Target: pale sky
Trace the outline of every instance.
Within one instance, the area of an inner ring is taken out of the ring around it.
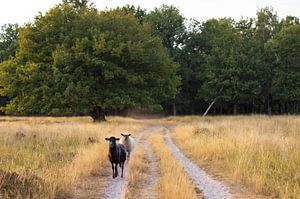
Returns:
[[[230,17],[237,20],[241,18],[241,16],[248,17],[254,17],[257,9],[266,6],[272,6],[280,18],[290,15],[300,18],[300,0],[204,0],[195,1],[191,0],[141,0],[89,0],[93,2],[99,10],[121,6],[128,4],[137,6],[138,5],[142,8],[146,8],[148,11],[163,4],[173,5],[180,9],[181,12],[185,18],[194,18],[200,21],[206,20],[210,18]],[[62,0],[0,0],[0,26],[7,23],[17,23],[21,25],[25,23],[33,21],[35,16],[40,12],[44,13],[56,4],[60,3]]]

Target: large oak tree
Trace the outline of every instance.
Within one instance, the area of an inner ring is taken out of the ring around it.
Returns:
[[[2,63],[0,73],[1,77],[0,84],[1,95],[6,95],[12,100],[3,110],[10,114],[32,114],[55,115],[89,114],[96,120],[105,120],[105,110],[122,109],[131,107],[146,108],[159,108],[161,102],[175,97],[179,80],[176,71],[177,66],[172,60],[163,45],[161,39],[151,34],[150,27],[145,23],[141,24],[139,20],[131,14],[121,9],[99,12],[85,1],[75,0],[65,0],[60,5],[56,6],[44,15],[37,16],[34,22],[25,26],[20,31],[19,42],[20,46],[15,57]]]

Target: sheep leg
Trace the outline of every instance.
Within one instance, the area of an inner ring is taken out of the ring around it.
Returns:
[[[123,178],[124,163],[126,162],[122,162],[122,172],[121,177]]]
[[[118,167],[117,166],[118,164],[116,162],[115,167],[115,177],[119,176],[118,175]]]
[[[111,161],[113,175],[113,178],[115,178],[114,167],[113,163]]]

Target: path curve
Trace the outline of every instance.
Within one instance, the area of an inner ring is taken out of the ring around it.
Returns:
[[[180,161],[184,168],[193,180],[197,187],[198,188],[203,191],[203,195],[208,199],[228,199],[232,198],[231,194],[229,192],[229,188],[222,183],[218,181],[215,180],[211,177],[203,170],[195,164],[193,163],[186,157],[183,154],[177,147],[172,140],[170,136],[169,130],[166,128],[164,128],[164,132],[165,138],[167,144],[170,148],[172,153],[176,159]]]

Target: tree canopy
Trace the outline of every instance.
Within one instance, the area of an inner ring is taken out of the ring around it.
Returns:
[[[18,37],[18,31],[19,27],[18,24],[5,24],[2,28],[1,26],[2,33],[0,33],[0,62],[1,62],[10,58],[11,57],[15,56],[15,55],[18,45],[17,41]]]
[[[179,9],[171,5],[163,5],[150,11],[129,5],[114,9],[99,11],[87,0],[63,0],[61,4],[54,7],[45,14],[39,14],[33,22],[21,27],[10,24],[3,27],[0,36],[0,93],[2,110],[7,114],[26,115],[90,115],[96,120],[104,120],[106,113],[134,108],[152,110],[163,110],[168,113],[179,114],[203,114],[211,102],[215,103],[210,113],[219,114],[251,114],[255,113],[268,114],[299,113],[300,89],[300,48],[299,18],[292,16],[287,16],[281,20],[271,7],[259,8],[254,18],[242,18],[238,21],[228,18],[210,19],[202,22],[194,19],[187,20],[181,13]]]
[[[172,98],[176,95],[179,79],[176,73],[177,64],[169,57],[167,50],[163,46],[160,38],[151,35],[150,27],[146,24],[141,24],[137,18],[130,13],[118,9],[99,13],[96,9],[85,4],[80,4],[76,1],[66,1],[51,9],[47,14],[38,16],[34,22],[25,26],[20,31],[18,52],[15,57],[1,64],[1,95],[7,96],[12,100],[3,110],[9,114],[38,114],[53,115],[90,114],[96,120],[103,120],[105,110],[133,107],[148,108],[152,109],[160,107],[160,102]]]

